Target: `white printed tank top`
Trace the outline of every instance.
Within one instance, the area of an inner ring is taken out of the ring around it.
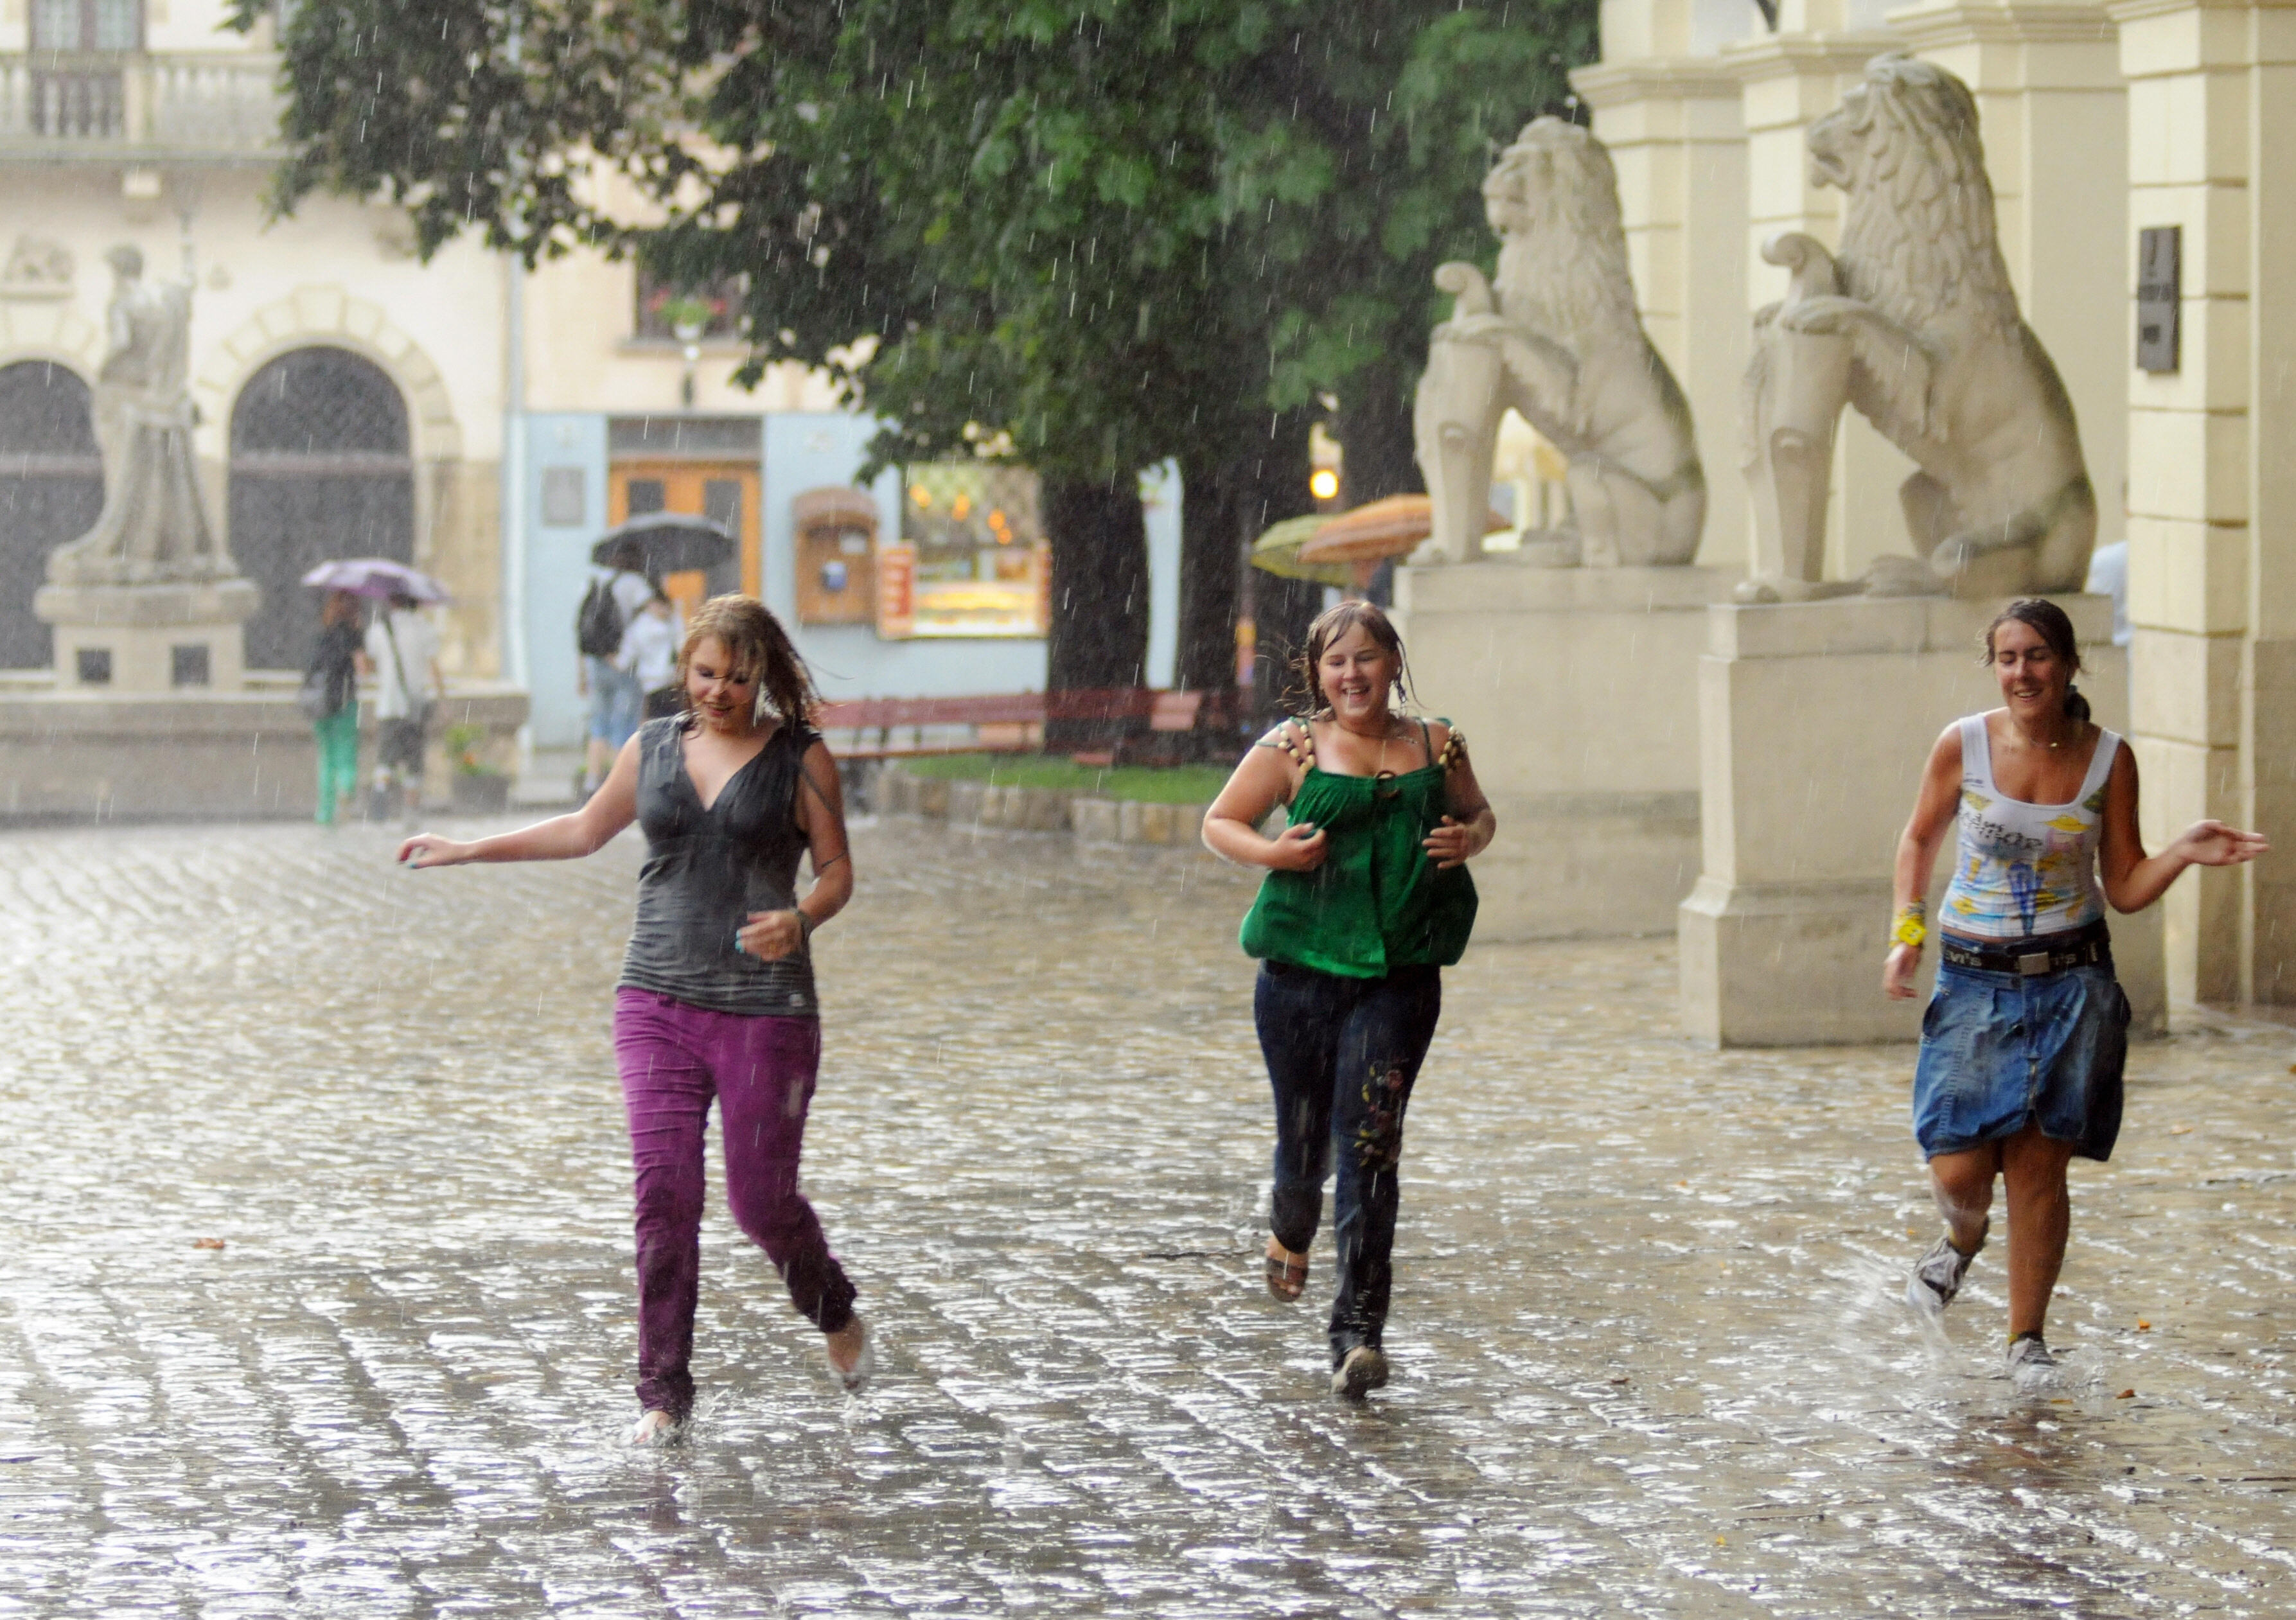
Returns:
[[[1993,782],[1987,723],[1980,714],[1959,721],[1963,768],[1956,866],[1937,922],[1950,933],[1984,939],[2020,939],[2079,929],[2103,916],[2103,902],[2095,872],[2107,781],[2121,740],[2109,730],[2101,732],[2088,772],[2072,802],[2039,806],[2008,798]]]

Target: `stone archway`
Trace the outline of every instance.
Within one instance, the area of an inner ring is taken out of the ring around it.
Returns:
[[[400,405],[396,449],[386,448],[371,414],[364,426],[339,422],[311,446],[339,458],[331,475],[315,462],[305,470],[315,479],[335,475],[367,480],[348,509],[330,509],[335,524],[325,555],[369,554],[401,556],[430,567],[433,522],[462,452],[462,435],[444,380],[428,354],[375,303],[347,295],[340,287],[308,286],[258,309],[212,351],[193,381],[193,397],[207,421],[231,429],[218,450],[231,473],[225,505],[227,543],[239,567],[266,589],[266,608],[249,626],[250,667],[299,667],[307,652],[316,606],[299,587],[282,588],[275,605],[270,577],[291,566],[275,530],[251,529],[242,542],[242,522],[278,524],[278,505],[297,487],[286,468],[275,462],[241,468],[238,411],[256,381],[279,362],[296,351],[326,350],[365,364],[389,386]],[[395,532],[383,524],[387,506],[357,503],[388,501],[381,484],[393,477],[406,493],[405,552],[368,544]],[[254,493],[258,479],[282,479],[267,509]],[[266,443],[248,452],[265,457],[292,451],[294,446]],[[299,487],[303,499],[314,499],[319,486],[308,480]],[[357,375],[348,365],[330,361],[336,376]],[[398,458],[390,467],[372,457]]]
[[[234,401],[229,427],[228,528],[234,560],[263,593],[262,606],[245,626],[248,667],[292,669],[305,662],[317,629],[317,602],[299,578],[318,563],[342,557],[375,556],[411,563],[415,552],[414,480],[406,403],[393,381],[373,362],[340,347],[316,344],[287,349],[253,373]]]
[[[102,467],[92,420],[90,387],[75,370],[53,360],[34,359],[0,364],[0,667],[47,667],[53,661],[52,634],[32,612],[33,596],[44,582],[49,552],[92,528],[103,504]]]

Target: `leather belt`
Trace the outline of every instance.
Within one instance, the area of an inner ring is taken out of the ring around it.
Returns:
[[[1940,956],[1944,963],[1962,968],[2031,977],[2111,961],[2109,929],[2102,918],[2079,929],[2016,942],[2013,949],[1989,949],[1964,944],[1946,934],[1940,937]]]

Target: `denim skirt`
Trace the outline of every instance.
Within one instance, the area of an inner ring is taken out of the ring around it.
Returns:
[[[1924,1157],[1964,1150],[2014,1134],[2032,1123],[2049,1139],[2073,1143],[2077,1155],[2102,1161],[2109,1158],[2120,1128],[2129,1008],[2109,961],[2030,977],[1943,964],[1924,1014],[1914,1086],[1914,1130]]]

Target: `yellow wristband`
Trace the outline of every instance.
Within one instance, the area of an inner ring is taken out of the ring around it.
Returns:
[[[1920,950],[1926,941],[1926,929],[1923,918],[1917,913],[1909,911],[1899,914],[1892,929],[1892,941]]]

